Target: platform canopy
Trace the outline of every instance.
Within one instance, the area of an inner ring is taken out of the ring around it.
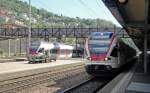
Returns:
[[[122,26],[126,29],[128,33],[134,40],[138,46],[142,48],[143,46],[142,42],[143,44],[144,31],[147,25],[147,27],[149,27],[148,22],[149,24],[150,18],[146,17],[150,15],[149,8],[149,0],[103,0],[103,1],[108,8],[114,16]],[[149,39],[148,42],[150,41]]]

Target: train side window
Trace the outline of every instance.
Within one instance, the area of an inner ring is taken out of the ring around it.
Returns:
[[[62,55],[66,54],[66,50],[62,49],[63,50],[60,50]]]
[[[116,57],[118,57],[118,49],[119,48],[115,47],[114,48],[112,51],[111,56]]]
[[[57,49],[53,49],[49,51],[51,52],[49,53],[56,54],[58,52]]]

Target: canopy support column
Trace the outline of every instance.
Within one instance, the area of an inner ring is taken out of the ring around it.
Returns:
[[[147,30],[146,28],[144,35],[144,73],[147,73]]]
[[[147,38],[148,26],[147,28],[148,23],[148,19],[149,5],[149,0],[145,0],[145,26],[144,39],[144,73],[147,73]]]

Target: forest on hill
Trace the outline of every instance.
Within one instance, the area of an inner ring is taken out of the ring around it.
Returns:
[[[55,14],[44,9],[37,9],[37,8],[32,6],[32,15],[31,19],[32,21],[32,27],[42,27],[40,28],[47,27],[78,27],[82,28],[97,27],[114,27],[114,24],[112,22],[101,19],[87,19],[78,17],[74,18],[69,17],[61,15]],[[2,11],[6,11],[10,13],[8,13],[11,17],[10,19],[6,21],[5,18],[4,18],[0,16],[0,24],[8,23],[12,23],[16,20],[18,20],[22,22],[27,26],[29,21],[28,12],[29,11],[28,4],[29,3],[18,0],[0,0],[0,8]]]

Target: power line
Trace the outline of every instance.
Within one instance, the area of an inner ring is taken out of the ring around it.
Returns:
[[[84,1],[80,0],[78,0],[81,4],[89,10],[94,14],[96,14],[98,17],[99,15],[98,16],[96,12],[86,4],[85,5]]]
[[[102,12],[106,15],[107,19],[113,19],[109,16],[108,12],[107,14],[105,10],[104,12],[104,7],[101,6],[98,0],[95,0],[97,4],[102,10]],[[110,14],[113,16],[111,12]],[[118,22],[116,19],[116,18],[114,19]],[[117,25],[115,23],[112,24]],[[106,8],[108,9],[107,6]]]
[[[95,15],[99,16],[95,11],[86,4],[85,5],[84,1],[80,0],[78,0],[83,6],[92,12],[93,13],[89,13],[89,14],[92,18],[92,14],[97,14]],[[47,9],[52,10],[52,9],[45,4],[39,0],[36,1],[43,6],[45,6]]]
[[[43,1],[37,0],[37,2],[43,6],[45,6],[47,9],[52,10],[52,9],[42,2]]]
[[[108,19],[109,19],[109,17],[105,11],[104,11],[103,7],[99,4],[98,0],[95,0],[99,8],[101,8],[103,13],[105,14]]]
[[[109,17],[105,11],[104,11],[103,7],[99,4],[98,0],[95,0],[97,5],[98,5],[98,7],[103,11],[101,11],[107,18],[108,20],[109,18]],[[97,21],[97,25],[98,27],[98,23]]]

